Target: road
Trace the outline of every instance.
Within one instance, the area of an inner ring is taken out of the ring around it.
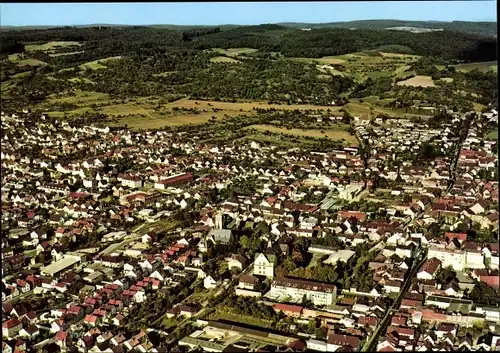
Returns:
[[[378,336],[386,330],[388,325],[391,321],[392,317],[399,307],[404,295],[408,289],[414,276],[416,272],[424,262],[426,258],[425,253],[419,253],[415,260],[416,260],[412,267],[410,272],[398,296],[384,317],[380,322],[376,330],[362,348],[360,352],[374,351],[378,342]]]

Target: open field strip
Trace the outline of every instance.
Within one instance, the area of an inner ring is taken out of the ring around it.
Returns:
[[[435,87],[435,83],[434,82],[430,76],[415,76],[415,77],[402,81],[397,82],[397,85],[402,86],[424,87]]]
[[[53,41],[43,44],[39,45],[33,44],[29,45],[29,44],[25,46],[25,50],[28,51],[46,51],[56,49],[59,47],[77,46],[81,46],[83,44],[75,41]]]
[[[56,53],[52,53],[48,55],[51,57],[56,57],[61,56],[74,55],[82,53],[84,53],[84,51],[75,51],[73,52]]]
[[[379,114],[386,114],[392,117],[403,117],[406,113],[391,109],[363,103],[350,102],[346,105],[346,109],[349,113],[362,119],[368,119],[372,116]],[[369,110],[373,107],[373,111]]]
[[[88,69],[86,68],[93,70],[101,69],[105,69],[107,67],[102,63],[106,63],[108,61],[113,60],[117,60],[121,59],[121,56],[114,56],[116,57],[112,57],[100,59],[82,64],[79,67],[82,69]]]
[[[466,72],[473,71],[471,70],[477,69],[484,72],[489,71],[497,71],[497,61],[491,61],[489,62],[465,63],[454,65],[453,66],[457,71]]]
[[[241,61],[228,57],[223,56],[220,56],[216,57],[210,58],[210,62],[215,63],[241,63]]]
[[[257,50],[259,49],[247,48],[236,48],[226,49],[219,48],[215,48],[211,49],[212,52],[216,52],[230,56],[238,56],[242,54],[251,54],[259,51]]]
[[[305,104],[285,105],[287,104],[270,104],[263,102],[256,101],[254,102],[239,102],[233,103],[229,102],[207,101],[188,99],[181,99],[166,105],[169,108],[176,107],[181,108],[194,108],[211,110],[213,108],[221,109],[231,111],[251,111],[255,108],[267,109],[290,110],[327,110],[329,109],[333,112],[341,111],[339,107],[329,106],[320,106]]]
[[[342,130],[329,130],[325,129],[323,133],[320,129],[288,129],[275,126],[271,125],[257,124],[248,126],[244,129],[255,129],[262,132],[268,131],[274,133],[280,133],[290,135],[305,137],[322,138],[326,137],[333,140],[344,140],[351,143],[356,143],[357,141],[355,137],[351,135],[346,131]]]

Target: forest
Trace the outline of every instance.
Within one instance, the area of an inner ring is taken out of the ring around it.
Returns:
[[[68,41],[85,42],[80,60],[93,60],[101,58],[139,53],[145,55],[150,55],[167,50],[182,49],[238,48],[253,48],[268,52],[280,52],[287,57],[303,57],[316,58],[332,55],[339,55],[364,50],[375,49],[381,46],[394,45],[409,47],[416,55],[431,56],[446,59],[455,59],[467,61],[489,61],[496,60],[496,38],[478,34],[450,31],[446,30],[426,33],[415,33],[396,31],[365,29],[321,28],[308,31],[272,24],[254,26],[243,26],[223,30],[219,28],[181,31],[163,28],[135,27],[118,28],[114,27],[78,28],[70,27],[39,30],[11,31],[2,31],[4,45],[1,50],[2,55],[21,52],[18,43],[33,42]]]

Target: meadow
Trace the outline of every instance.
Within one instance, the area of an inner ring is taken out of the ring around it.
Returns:
[[[267,131],[274,133],[303,137],[324,138],[328,138],[334,140],[344,140],[350,144],[356,144],[357,142],[356,138],[343,129],[327,129],[323,130],[315,129],[298,129],[294,128],[290,129],[283,128],[271,125],[257,124],[248,126],[244,129],[254,129],[263,132]]]

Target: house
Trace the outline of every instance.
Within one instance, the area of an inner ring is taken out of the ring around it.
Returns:
[[[428,258],[424,263],[420,269],[417,273],[417,279],[428,280],[430,280],[434,278],[438,271],[441,266],[441,261],[436,258]]]
[[[298,318],[302,316],[303,306],[284,304],[280,303],[274,305],[273,308],[277,313],[282,312],[286,315],[289,316],[293,317]]]
[[[340,348],[347,347],[355,351],[359,350],[361,343],[361,339],[355,336],[338,334],[334,333],[329,333],[327,340],[327,351],[331,352],[335,352]]]
[[[59,331],[58,333],[57,331],[55,338],[55,342],[61,349],[65,349],[67,346],[67,345],[69,342],[68,332],[64,331]]]
[[[203,279],[204,287],[206,289],[213,289],[217,287],[217,282],[212,275],[209,275]]]
[[[239,280],[238,288],[243,289],[251,290],[255,290],[256,285],[259,283],[259,279],[257,277],[249,275],[240,275]]]
[[[11,338],[15,336],[22,328],[22,322],[15,318],[13,318],[3,322],[2,329],[2,333],[3,337]]]
[[[4,341],[2,341],[2,347],[1,351],[4,353],[12,353],[12,349],[11,346]]]
[[[260,253],[256,253],[254,263],[253,270],[253,274],[263,276],[270,278],[274,278],[274,270],[277,265],[277,259],[276,255]]]
[[[211,229],[208,235],[207,236],[207,240],[211,240],[214,243],[220,242],[219,243],[224,245],[228,245],[234,242],[234,238],[231,230],[227,229]]]
[[[35,325],[29,325],[28,327],[21,329],[19,333],[20,337],[30,339],[34,339],[34,338],[40,334],[38,327]]]
[[[228,264],[228,269],[232,269],[234,267],[238,268],[241,272],[248,264],[248,260],[245,256],[238,254],[236,255],[234,255],[229,259]]]

